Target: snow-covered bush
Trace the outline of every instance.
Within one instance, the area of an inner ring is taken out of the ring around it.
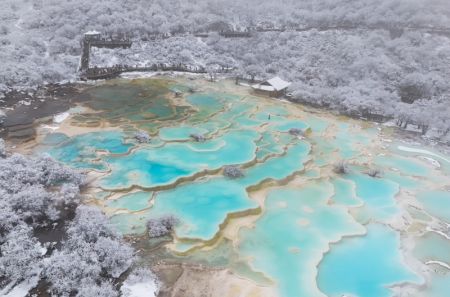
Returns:
[[[334,165],[334,172],[338,174],[347,174],[349,171],[347,164],[347,162],[343,160],[340,161]]]
[[[5,238],[13,228],[19,225],[24,222],[21,221],[22,217],[17,214],[12,208],[8,201],[4,199],[0,199],[0,245],[7,239]],[[0,190],[0,197],[4,197],[7,195],[5,191]]]
[[[55,221],[59,216],[59,210],[66,205],[77,203],[80,189],[84,182],[84,175],[61,164],[46,156],[35,158],[29,158],[18,154],[14,154],[9,157],[0,159],[0,190],[6,193],[2,198],[6,200],[14,211],[19,212],[22,217],[42,222],[49,221]]]
[[[294,136],[302,136],[304,133],[302,129],[296,128],[292,128],[290,129],[289,130],[289,134],[293,135]]]
[[[6,157],[6,147],[5,142],[1,137],[0,139],[0,158]]]
[[[76,211],[76,216],[67,229],[67,240],[63,242],[61,250],[55,253],[49,258],[45,262],[43,274],[50,283],[51,291],[56,295],[68,295],[78,291],[80,283],[94,284],[117,278],[130,267],[133,262],[133,249],[123,241],[120,235],[113,229],[105,215],[98,208],[87,206],[79,206]]]
[[[190,136],[194,141],[199,142],[203,142],[207,139],[202,135],[197,133],[193,133],[191,134],[190,135]]]
[[[33,229],[22,222],[18,222],[18,224],[11,229],[9,229],[7,234],[2,239],[0,243],[1,256],[0,257],[0,279],[6,280],[8,282],[18,282],[39,274],[39,260],[42,256],[42,248],[39,242],[32,235]],[[0,218],[1,222],[4,218]]]
[[[67,251],[66,249],[54,252],[51,257],[44,260],[44,268],[43,275],[49,283],[51,293],[56,296],[68,296],[78,289],[82,281],[90,281],[88,280],[96,281],[101,272],[101,268],[95,262],[95,257],[91,260],[87,258],[91,255],[90,251],[87,245],[85,251],[81,250]]]
[[[139,131],[134,134],[134,138],[140,143],[146,143],[150,142],[151,138],[147,132],[143,131]]]
[[[91,296],[100,297],[115,297],[119,296],[119,292],[113,287],[112,283],[108,281],[100,282],[100,286],[94,282],[86,282],[82,283],[79,285],[79,289],[76,295],[76,297],[93,297]]]
[[[64,208],[64,213],[70,212],[79,203],[80,189],[84,182],[83,175],[47,157],[31,158],[16,154],[0,159],[0,289],[8,285],[11,286],[32,277],[44,278],[48,283],[48,289],[53,296],[77,296],[81,297],[100,296],[118,296],[120,292],[112,285],[134,262],[134,252],[131,246],[124,241],[119,233],[115,231],[104,214],[98,208],[87,206],[77,206],[73,220],[68,221],[67,217],[61,217],[60,213]],[[61,220],[67,223],[64,240],[56,250],[47,251],[37,235],[44,228],[54,228],[57,224],[64,224]]]
[[[67,206],[78,202],[80,187],[85,179],[82,174],[64,166],[48,157],[31,158],[16,154],[0,159],[0,249],[1,253],[0,262],[0,280],[14,283],[33,276],[39,275],[41,261],[44,255],[43,248],[34,235],[34,228],[40,226],[49,226],[60,218],[60,210]]]
[[[34,158],[29,158],[19,154],[14,154],[9,157],[0,161],[0,187],[8,189],[8,192],[15,192],[21,189],[23,185],[30,184],[30,185],[39,184],[46,187],[51,186],[57,186],[66,183],[74,184],[78,186],[82,186],[84,182],[84,175],[54,160],[48,156],[41,156]]]
[[[367,171],[367,173],[368,175],[375,178],[381,177],[383,175],[383,171],[381,169],[377,168],[372,168]]]
[[[223,173],[226,177],[234,179],[237,178],[244,176],[243,172],[237,167],[235,166],[225,166],[223,170]]]
[[[413,73],[405,76],[400,82],[398,88],[398,92],[400,97],[403,102],[410,103],[414,103],[414,101],[421,99],[429,99],[432,94],[432,85],[430,81],[431,79],[426,76],[419,73]]]
[[[165,236],[165,235],[169,235],[177,224],[179,224],[179,221],[175,216],[171,215],[166,215],[159,218],[149,219],[147,222],[148,233],[150,238]]]
[[[77,208],[75,217],[71,223],[68,227],[67,231],[68,237],[68,243],[71,244],[72,243],[76,245],[77,241],[81,241],[85,242],[92,243],[96,242],[101,236],[106,237],[116,238],[120,237],[119,235],[112,227],[106,216],[97,208],[88,206],[81,205]]]

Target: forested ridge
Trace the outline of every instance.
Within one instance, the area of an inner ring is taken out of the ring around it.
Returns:
[[[80,42],[85,31],[94,30],[113,35],[125,34],[134,40],[132,48],[124,50],[94,50],[92,64],[100,66],[117,64],[148,65],[159,63],[179,63],[209,67],[231,67],[235,69],[234,75],[262,79],[277,75],[293,82],[291,89],[293,100],[326,106],[344,113],[365,116],[374,114],[396,119],[401,126],[415,125],[425,134],[449,141],[450,121],[450,69],[450,39],[446,29],[450,29],[450,6],[447,1],[435,0],[372,0],[242,1],[206,0],[191,2],[179,0],[85,1],[20,1],[6,0],[2,2],[0,33],[1,59],[0,88],[4,91],[11,87],[27,87],[45,83],[76,79],[81,51]],[[216,33],[230,30],[252,30],[251,38],[225,38]],[[166,33],[170,38],[151,40],[152,35]],[[193,35],[200,32],[208,32],[208,37],[200,38]],[[259,32],[266,30],[280,30],[284,32]]]

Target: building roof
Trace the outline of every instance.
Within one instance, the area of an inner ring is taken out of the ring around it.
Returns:
[[[89,31],[84,34],[86,35],[95,35],[102,34],[100,32],[93,30],[94,31]]]
[[[278,77],[274,77],[274,78],[268,80],[262,83],[253,85],[252,88],[267,91],[280,91],[288,87],[291,83],[285,81]]]
[[[291,83],[288,82],[283,80],[279,77],[275,77],[266,81],[266,83],[272,86],[276,91],[282,90],[288,87]]]

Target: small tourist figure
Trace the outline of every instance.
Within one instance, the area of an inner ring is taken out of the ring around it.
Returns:
[[[269,112],[268,116],[268,120],[272,119],[271,118],[271,114]]]

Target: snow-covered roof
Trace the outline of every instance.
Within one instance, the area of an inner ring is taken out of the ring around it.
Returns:
[[[275,91],[275,88],[271,86],[259,84],[256,84],[252,85],[253,90],[254,89],[258,89],[266,91]]]
[[[285,81],[278,77],[274,77],[274,78],[268,80],[260,84],[256,84],[252,86],[252,88],[267,91],[279,91],[284,89],[288,87],[291,83]]]
[[[288,87],[291,83],[288,82],[283,80],[279,77],[278,76],[268,80],[264,83],[262,84],[267,84],[271,86],[276,90],[279,91],[284,89]]]
[[[95,35],[102,34],[100,32],[93,30],[91,31],[89,31],[84,34],[86,35]]]

